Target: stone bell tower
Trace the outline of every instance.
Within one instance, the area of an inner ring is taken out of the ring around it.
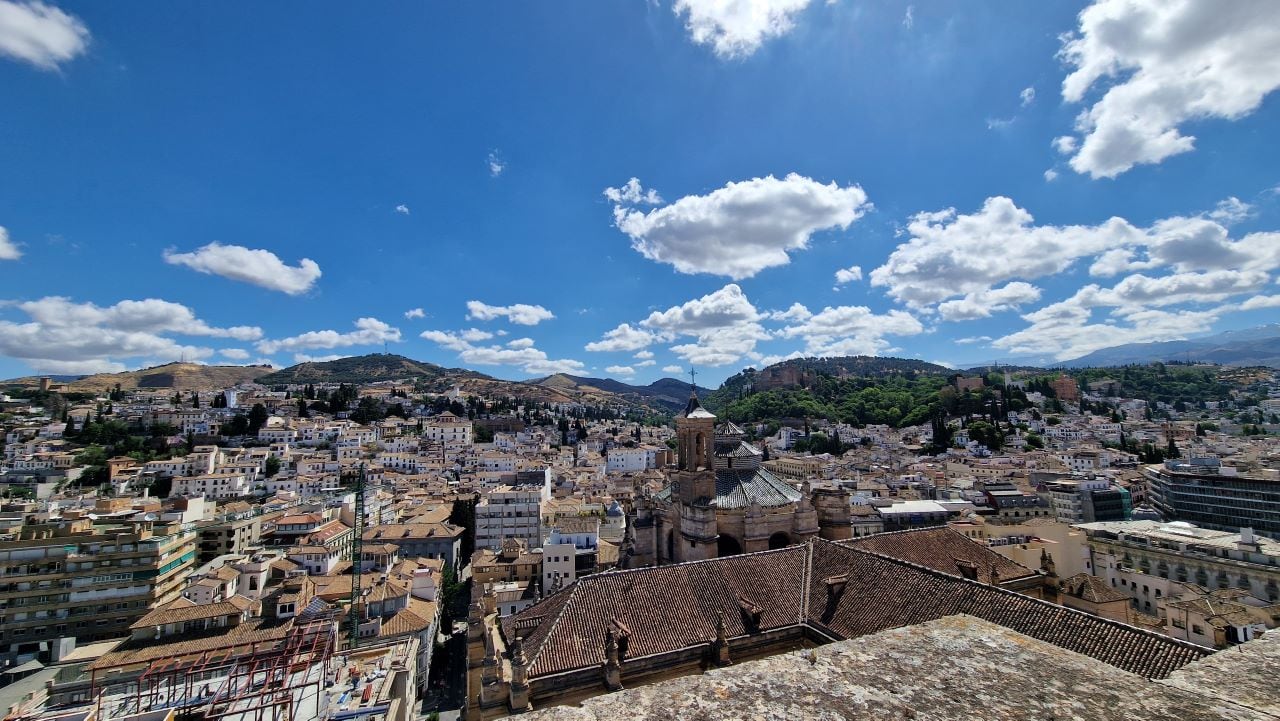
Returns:
[[[716,495],[716,481],[714,457],[714,436],[715,416],[702,407],[697,397],[695,387],[685,409],[675,420],[678,445],[678,468],[672,475],[674,491],[672,500],[676,502],[678,515],[672,520],[678,533],[674,545],[674,559],[678,561],[702,560],[717,557],[718,535],[715,509],[712,503]]]

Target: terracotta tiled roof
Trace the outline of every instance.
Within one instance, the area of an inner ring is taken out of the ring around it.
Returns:
[[[710,642],[716,638],[716,612],[724,611],[729,636],[744,634],[741,598],[762,609],[757,629],[763,631],[799,625],[803,616],[801,596],[807,547],[796,546],[783,549],[706,561],[586,576],[567,588],[505,620],[507,638],[534,619],[542,620],[524,639],[532,677],[604,663],[604,641],[609,623],[613,620],[633,630],[626,653],[628,657],[643,656]]]
[[[151,611],[130,626],[131,629],[143,628],[230,615],[237,615],[243,613],[245,609],[238,604],[228,601],[198,605],[183,597]]]
[[[982,544],[949,527],[943,526],[870,535],[842,542],[842,544],[916,564],[952,575],[962,575],[961,566],[973,563],[979,580],[990,580],[992,568],[996,570],[1002,583],[1015,579],[1037,576],[1036,572],[1001,555]]]
[[[586,576],[562,591],[502,621],[506,637],[522,636],[532,677],[600,666],[604,659],[604,640],[611,625],[626,629],[628,658],[668,652],[714,641],[716,616],[723,611],[728,637],[805,626],[837,638],[851,638],[958,614],[969,614],[1149,678],[1160,678],[1211,651],[1157,634],[1062,607],[936,569],[841,544],[816,539],[807,545],[705,561]],[[920,541],[903,534],[886,534],[917,548]],[[939,556],[952,542],[942,536]]]
[[[1072,596],[1094,603],[1102,603],[1118,601],[1127,601],[1129,596],[1107,585],[1101,578],[1085,573],[1080,573],[1063,580],[1060,584],[1063,592]]]

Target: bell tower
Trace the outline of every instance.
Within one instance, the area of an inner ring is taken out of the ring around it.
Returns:
[[[694,386],[685,410],[675,418],[678,446],[678,465],[671,479],[674,486],[673,500],[678,503],[678,515],[674,520],[679,536],[675,539],[674,558],[679,561],[701,560],[716,557],[719,540],[715,510],[712,503],[716,495],[716,475],[714,459],[714,446],[715,416],[700,405]]]

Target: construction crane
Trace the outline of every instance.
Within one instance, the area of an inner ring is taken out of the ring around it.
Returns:
[[[351,544],[351,592],[348,613],[348,648],[354,650],[358,644],[359,628],[361,620],[359,610],[361,600],[362,556],[362,539],[364,527],[364,506],[366,483],[365,466],[361,462],[356,479],[354,498],[354,533]]]

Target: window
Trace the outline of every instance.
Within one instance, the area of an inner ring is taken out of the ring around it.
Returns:
[[[1192,624],[1192,632],[1198,635],[1203,635],[1204,633],[1202,627]]]

